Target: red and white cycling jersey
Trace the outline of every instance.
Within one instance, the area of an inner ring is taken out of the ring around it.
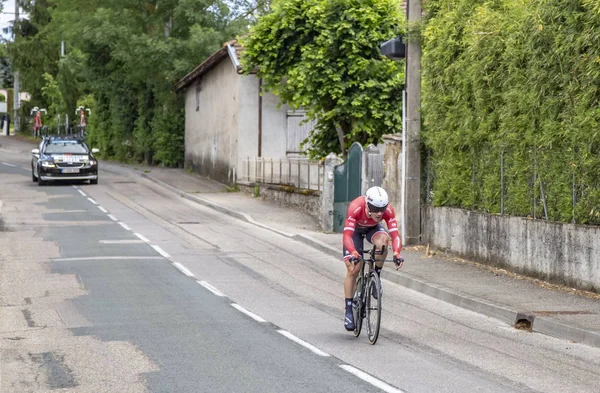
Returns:
[[[380,222],[375,220],[367,214],[366,200],[365,196],[360,196],[352,201],[349,206],[347,215],[344,226],[343,239],[343,243],[347,251],[351,253],[356,251],[353,240],[353,235],[356,228],[368,228],[376,226]],[[395,254],[400,252],[402,247],[400,235],[399,236],[397,221],[395,216],[395,212],[392,206],[388,205],[382,216],[381,221],[385,221],[387,225],[388,231],[392,239],[392,247]]]

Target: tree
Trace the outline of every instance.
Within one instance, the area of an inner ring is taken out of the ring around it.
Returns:
[[[241,39],[244,49],[242,60],[246,74],[258,67],[258,74],[263,80],[263,88],[279,96],[281,102],[295,108],[306,108],[308,120],[317,120],[316,127],[308,138],[310,156],[323,156],[331,152],[343,152],[355,141],[365,144],[378,142],[383,134],[396,132],[401,126],[401,93],[404,81],[403,72],[404,65],[384,58],[380,52],[380,44],[400,33],[403,19],[397,0],[274,0],[271,6],[272,12],[259,19],[248,36]]]

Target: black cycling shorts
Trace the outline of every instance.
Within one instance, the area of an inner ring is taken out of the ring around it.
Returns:
[[[378,223],[377,225],[370,227],[361,227],[357,226],[354,231],[352,238],[355,248],[359,253],[362,257],[361,251],[363,250],[363,239],[366,239],[370,243],[372,243],[372,239],[375,233],[382,232],[388,234],[387,230],[382,225]],[[343,250],[344,257],[346,257],[350,254],[344,245]]]

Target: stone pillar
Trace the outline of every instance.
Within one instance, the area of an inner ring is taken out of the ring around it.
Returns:
[[[325,158],[324,165],[323,189],[321,195],[321,227],[326,232],[333,232],[333,219],[334,197],[334,171],[335,167],[343,162],[340,158],[333,153],[331,153]]]
[[[369,154],[380,154],[379,150],[374,144],[369,144],[365,149],[364,147],[362,155],[361,178],[361,195],[365,195],[367,190],[371,185],[371,179],[369,179],[370,168],[369,167],[369,159],[368,161]]]
[[[389,134],[382,137],[385,143],[384,160],[384,174],[382,187],[387,191],[390,203],[395,210],[397,219],[400,227],[402,227],[403,212],[402,205],[402,177],[403,153],[402,138],[400,134]],[[401,228],[401,236],[404,237],[404,235]]]

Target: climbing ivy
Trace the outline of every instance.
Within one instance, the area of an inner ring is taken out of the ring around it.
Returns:
[[[600,3],[596,0],[431,0],[425,3],[426,12],[422,28],[423,46],[423,110],[425,147],[430,150],[433,204],[440,206],[452,206],[499,214],[504,201],[504,213],[522,216],[546,217],[550,220],[600,224],[600,45]],[[500,178],[504,167],[504,189]]]

